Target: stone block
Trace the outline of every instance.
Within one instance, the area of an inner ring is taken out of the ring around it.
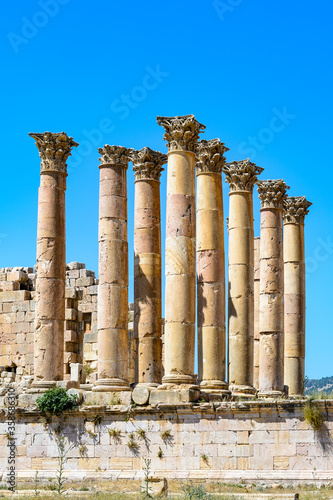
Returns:
[[[72,262],[68,264],[66,266],[68,270],[76,270],[85,269],[85,265],[84,263],[76,262]]]
[[[0,292],[0,302],[8,302],[25,301],[30,299],[31,294],[29,291],[25,290],[20,290],[18,291],[17,291]]]
[[[15,291],[20,290],[20,283],[17,281],[5,281],[0,284],[0,289],[5,292],[6,291]]]
[[[98,334],[96,333],[85,333],[84,336],[84,343],[96,343],[98,338]]]
[[[79,287],[89,287],[94,284],[94,278],[90,277],[83,277],[85,278],[80,278],[76,280],[76,286]]]
[[[16,281],[23,284],[28,280],[28,276],[27,273],[20,271],[12,271],[8,273],[7,274],[7,281]]]
[[[200,394],[200,389],[170,389],[166,390],[156,389],[152,389],[150,395],[150,399],[149,401],[151,405],[158,405],[159,403],[168,404],[178,404],[182,403],[195,402],[199,400]]]
[[[77,342],[78,337],[78,333],[76,331],[72,330],[65,330],[64,334],[64,338],[65,342]]]
[[[79,363],[72,363],[70,364],[71,376],[71,380],[73,380],[82,383],[80,384],[84,384],[85,382],[86,377],[85,376],[85,372],[83,368],[83,365]]]
[[[113,392],[87,392],[83,394],[83,400],[85,405],[105,405],[114,407],[119,407],[119,405],[125,405],[127,406],[131,404],[131,391],[121,391]],[[112,404],[116,398],[120,403],[116,405]]]

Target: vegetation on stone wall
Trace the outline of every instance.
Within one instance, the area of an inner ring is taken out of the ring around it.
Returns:
[[[51,413],[58,414],[66,410],[71,410],[75,409],[78,405],[78,399],[76,395],[69,395],[64,388],[59,387],[55,387],[47,391],[36,401],[37,407],[40,411]]]

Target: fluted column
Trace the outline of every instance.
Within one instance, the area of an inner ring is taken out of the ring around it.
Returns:
[[[260,313],[259,324],[260,336],[259,359],[259,395],[263,397],[280,397],[284,392],[284,313],[283,296],[284,292],[283,267],[283,246],[282,219],[284,203],[288,187],[283,180],[266,180],[257,182],[259,197],[261,201],[261,225],[260,248]]]
[[[66,231],[65,198],[67,167],[66,163],[72,148],[79,145],[64,133],[55,133],[45,132],[44,134],[30,133],[29,135],[35,139],[41,160],[41,182],[39,191],[37,240],[37,264],[35,330],[34,357],[34,375],[33,390],[42,391],[54,386],[56,381],[63,380],[64,368],[64,335],[65,301],[66,257]]]
[[[191,115],[179,117],[157,117],[158,124],[163,126],[165,130],[164,138],[168,143],[167,204],[166,251],[165,263],[166,269],[166,283],[165,292],[166,296],[165,319],[165,375],[163,379],[163,384],[191,384],[196,382],[194,371],[195,337],[195,303],[196,293],[195,281],[196,277],[195,266],[195,153],[199,134],[204,127]]]
[[[123,147],[106,145],[98,150],[101,154],[100,175],[99,222],[99,276],[98,299],[98,379],[94,391],[118,391],[129,390],[128,373],[128,254],[127,231],[127,181],[128,155],[132,151]]]
[[[229,291],[228,304],[229,342],[229,388],[235,394],[252,394],[256,392],[253,386],[253,348],[254,326],[254,235],[253,224],[253,187],[263,169],[248,160],[233,162],[225,165],[223,169],[226,175],[226,181],[230,184],[229,229]]]
[[[305,197],[290,197],[285,200],[284,227],[284,241],[283,245],[284,263],[284,333],[285,337],[284,360],[284,383],[289,389],[289,395],[294,396],[299,396],[304,395],[305,362],[305,259],[304,236],[304,220],[311,203],[307,201]]]
[[[260,237],[256,237],[254,240],[254,378],[253,384],[256,389],[260,388],[259,387],[259,347],[260,341],[259,324],[260,290]]]
[[[224,240],[223,198],[222,187],[222,168],[225,162],[224,152],[229,150],[218,139],[208,141],[202,140],[198,144],[196,170],[197,180],[197,311],[198,333],[198,374],[201,387],[208,392],[214,390],[220,392],[229,393],[226,381],[225,362],[226,341],[225,336],[225,263]]]
[[[162,166],[167,162],[167,156],[157,151],[153,151],[146,147],[138,151],[133,151],[130,156],[135,174],[135,200],[134,223],[134,327],[138,341],[138,362],[137,383],[153,386],[161,384],[162,378],[162,351],[161,328],[161,237],[160,214],[160,177],[163,170]]]

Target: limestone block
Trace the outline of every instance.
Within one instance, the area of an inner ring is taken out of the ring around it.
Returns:
[[[4,292],[20,290],[20,282],[18,281],[4,281],[0,283],[0,290]]]
[[[90,277],[85,277],[87,278],[80,278],[76,280],[76,286],[79,287],[86,287],[90,286],[94,284],[94,278]]]
[[[165,344],[166,348],[165,353],[165,373],[178,373],[191,374],[194,366],[194,353],[195,331],[195,324],[170,323],[165,323]],[[169,346],[177,346],[177,349],[171,350],[169,352]]]
[[[125,241],[116,239],[108,241],[100,241],[99,246],[99,263],[100,285],[103,285],[107,283],[114,283],[126,285],[128,284],[128,243]],[[93,285],[93,282],[91,282],[85,286]],[[84,278],[87,279],[92,280],[92,278]]]
[[[251,297],[253,294],[253,284],[254,278],[253,267],[248,264],[240,264],[236,265],[229,265],[228,273],[229,289],[229,298],[247,297]]]
[[[197,252],[197,283],[206,282],[211,282],[224,281],[224,251],[220,250],[206,250]]]
[[[260,298],[260,309],[259,326],[260,332],[279,332],[283,327],[283,296],[280,294],[269,294],[261,293]]]
[[[193,194],[189,195],[181,194],[170,194],[168,197],[168,205],[166,225],[166,237],[178,236],[191,237],[195,234],[195,197]]]
[[[197,287],[198,315],[197,319],[198,325],[213,326],[222,326],[224,323],[224,312],[222,309],[222,304],[224,304],[225,298],[225,288],[223,283],[199,283]]]
[[[202,327],[198,327],[198,355],[202,365],[202,373],[199,373],[200,380],[225,380],[225,326],[204,326]]]
[[[165,315],[169,322],[191,323],[195,323],[195,295],[189,291],[191,290],[195,290],[195,277],[187,275],[168,275],[166,279],[167,285],[169,290],[177,290],[177,293],[167,295],[165,303]]]
[[[99,285],[98,306],[98,329],[114,328],[118,328],[122,329],[127,328],[128,318],[127,304],[128,298],[128,292],[127,287],[112,284],[114,285]]]
[[[200,393],[199,389],[174,389],[166,390],[152,389],[150,395],[150,399],[149,401],[150,405],[157,405],[161,403],[166,404],[175,404],[194,402],[199,401]]]
[[[166,244],[165,271],[166,276],[170,275],[191,274],[195,268],[195,240],[192,238],[188,238],[181,236],[166,237],[165,246]]]
[[[197,212],[197,251],[208,250],[224,250],[223,232],[213,229],[223,227],[224,222],[222,210],[202,210]]]
[[[195,154],[193,153],[177,151],[169,151],[168,156],[167,186],[167,195],[176,194],[192,195],[195,191],[195,179],[194,170]]]

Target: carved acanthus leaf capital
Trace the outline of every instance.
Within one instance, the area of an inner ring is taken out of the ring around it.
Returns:
[[[284,209],[284,203],[287,197],[286,191],[290,188],[286,184],[281,178],[277,180],[267,180],[257,181],[258,192],[261,203],[261,208],[275,208]]]
[[[164,138],[168,143],[169,151],[185,151],[196,152],[199,135],[206,127],[197,121],[193,115],[184,115],[186,116],[166,117],[157,117],[157,123],[165,128]]]
[[[197,163],[196,161],[197,174],[204,173],[222,173],[222,169],[225,161],[224,153],[229,150],[218,138],[211,140],[202,140],[198,142],[197,151]]]
[[[313,204],[307,200],[304,196],[300,197],[289,197],[285,199],[284,206],[285,210],[284,217],[284,223],[303,224],[305,217],[309,212],[309,207]]]
[[[130,153],[129,158],[133,165],[133,170],[135,174],[135,180],[146,179],[150,179],[159,181],[161,173],[164,169],[162,167],[167,161],[167,155],[161,153],[161,152],[152,150],[148,147],[145,147],[140,150],[134,150]]]
[[[257,181],[257,176],[261,174],[264,169],[251,162],[250,162],[249,158],[241,161],[235,161],[228,163],[224,165],[223,170],[226,176],[226,182],[228,182],[230,186],[230,191],[248,191],[252,193],[254,185]]]
[[[123,165],[128,167],[129,155],[133,150],[125,147],[112,145],[106,145],[102,148],[99,148],[98,151],[102,156],[98,159],[101,161],[101,165]]]
[[[29,136],[35,139],[41,161],[41,172],[54,171],[65,173],[67,173],[67,166],[66,162],[71,153],[71,149],[80,145],[74,141],[72,137],[68,137],[65,132],[57,133],[46,132],[44,133],[29,133]]]

